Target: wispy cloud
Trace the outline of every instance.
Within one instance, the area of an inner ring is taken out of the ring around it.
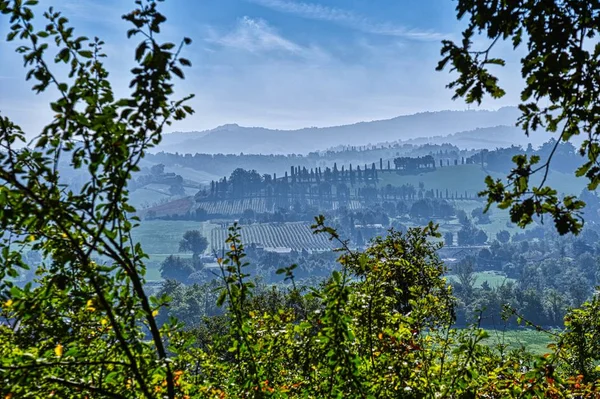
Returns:
[[[387,36],[401,37],[416,40],[437,40],[445,36],[437,31],[412,29],[407,27],[387,22],[378,22],[348,10],[320,5],[321,4],[299,2],[287,0],[247,0],[253,3],[265,7],[281,12],[294,14],[304,18],[316,20],[327,21],[368,33]]]
[[[301,53],[303,48],[291,41],[284,38],[279,34],[263,20],[259,19],[253,19],[246,16],[238,20],[236,28],[232,31],[221,36],[213,31],[207,40],[212,43],[218,44],[223,46],[246,50],[252,52],[277,51],[281,51],[293,53]]]
[[[303,46],[284,37],[265,21],[261,19],[255,19],[245,16],[238,20],[235,28],[231,31],[222,34],[212,28],[206,40],[208,43],[253,53],[266,53],[270,52],[275,53],[279,52],[302,58],[313,59],[323,59],[328,57],[323,50],[316,47],[311,47]]]

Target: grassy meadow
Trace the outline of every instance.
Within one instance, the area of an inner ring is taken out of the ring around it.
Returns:
[[[523,348],[532,353],[538,355],[542,355],[550,352],[552,350],[548,348],[549,344],[553,343],[552,337],[547,333],[531,329],[521,328],[520,329],[510,330],[487,330],[489,337],[484,341],[487,346],[494,347],[502,346],[506,345],[508,350],[517,350]]]
[[[516,280],[506,277],[503,272],[495,271],[485,271],[481,272],[474,272],[475,280],[474,286],[480,289],[484,282],[487,282],[489,286],[493,288],[501,286],[507,282]],[[446,276],[449,282],[454,282],[458,281],[458,278],[450,272],[451,273]]]
[[[144,220],[137,229],[133,230],[133,237],[136,242],[140,242],[144,250],[149,256],[146,279],[151,280],[160,280],[161,278],[158,268],[161,262],[170,255],[174,254],[184,257],[191,257],[191,253],[180,253],[179,248],[179,242],[186,231],[191,230],[200,230],[202,234],[210,240],[210,231],[216,226],[207,222],[187,221]]]
[[[379,185],[383,186],[390,184],[393,186],[401,186],[405,184],[411,184],[418,188],[420,183],[423,183],[426,190],[431,189],[436,189],[440,190],[445,194],[446,188],[451,196],[456,191],[459,197],[467,192],[470,198],[476,196],[478,192],[485,188],[484,180],[489,173],[483,170],[480,165],[470,164],[450,166],[438,168],[434,171],[411,175],[405,175],[399,174],[394,171],[388,172],[378,173]],[[493,177],[500,177],[500,174],[491,173]]]

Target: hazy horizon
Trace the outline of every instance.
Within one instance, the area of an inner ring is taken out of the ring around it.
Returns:
[[[165,2],[163,8],[168,19],[163,32],[165,40],[177,41],[187,35],[194,41],[183,55],[192,61],[193,67],[186,70],[186,80],[176,85],[177,94],[197,93],[191,104],[197,112],[194,116],[172,126],[169,131],[202,131],[229,124],[287,130],[308,127],[329,127],[385,119],[427,111],[465,110],[469,107],[462,101],[452,101],[452,92],[444,87],[452,78],[447,72],[436,72],[435,67],[440,58],[441,39],[457,39],[463,24],[455,19],[454,5],[450,2],[410,1],[400,4],[386,0],[376,6],[365,0],[350,3],[342,1],[232,0],[205,3],[189,1]],[[107,62],[118,95],[125,95],[136,40],[125,40],[126,23],[119,18],[133,6],[128,2],[110,0],[103,3],[68,0],[56,6],[76,28],[76,34],[97,35],[106,42]],[[31,135],[36,133],[53,117],[47,103],[55,94],[34,95],[24,80],[21,56],[13,51],[19,42],[7,43],[0,43],[0,109],[7,113]],[[480,106],[485,110],[518,104],[518,88],[510,80],[501,80],[507,90],[507,96],[500,100],[486,101]],[[498,56],[507,56],[506,68],[494,68],[501,78],[517,73],[518,53],[509,52],[510,44],[497,47]],[[52,3],[42,0],[37,8],[41,12]],[[0,25],[0,35],[6,36],[8,26]]]
[[[279,128],[266,125],[246,125],[233,121],[210,127],[200,130],[170,130],[164,134],[193,133],[201,133],[213,131],[213,130],[227,126],[237,126],[243,128],[263,128],[268,130],[289,131],[296,131],[315,128],[322,129],[346,126],[350,126],[365,123],[385,121],[403,117],[411,116],[415,115],[432,113],[455,112],[477,111],[486,112],[495,112],[505,108],[515,108],[516,110],[517,105],[503,105],[505,106],[491,107],[487,108],[479,107],[470,107],[451,109],[439,109],[425,110],[393,116],[386,118],[366,120],[359,120],[339,124],[327,125],[319,125],[303,126],[288,128]],[[512,126],[509,122],[507,125]]]

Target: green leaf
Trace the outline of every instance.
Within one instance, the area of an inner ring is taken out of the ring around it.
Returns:
[[[82,50],[77,53],[82,57],[88,59],[93,57],[93,55],[92,51],[84,50]]]
[[[139,62],[141,60],[145,53],[147,49],[147,43],[148,42],[144,41],[140,43],[136,49],[135,54],[135,60]]]

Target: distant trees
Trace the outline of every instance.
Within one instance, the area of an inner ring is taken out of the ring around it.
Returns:
[[[466,225],[470,223],[470,221],[468,217],[466,212],[462,209],[460,209],[456,211],[456,215],[460,224],[462,225]]]
[[[365,164],[364,169],[351,167],[338,169],[336,164],[331,168],[310,168],[292,166],[283,176],[278,178],[276,174],[271,175],[265,174],[261,176],[254,170],[246,170],[238,167],[229,177],[225,177],[217,181],[212,181],[208,189],[200,190],[196,195],[196,200],[243,199],[260,197],[267,198],[283,208],[288,207],[296,201],[301,201],[305,204],[308,199],[315,200],[319,203],[336,201],[347,202],[351,197],[358,198],[364,196],[363,188],[350,188],[359,183],[371,183],[377,181],[377,170],[373,162],[370,168]],[[382,198],[386,195],[401,196],[406,197],[411,194],[402,187],[393,193],[376,190],[375,195]]]
[[[577,269],[573,268],[569,273],[565,273],[565,279],[564,283],[567,291],[572,301],[571,306],[574,307],[578,307],[582,305],[590,296],[592,292],[592,282],[585,276],[580,273],[579,274]]]
[[[251,195],[261,189],[262,177],[256,170],[246,170],[242,168],[236,168],[229,177],[229,183],[231,187],[231,193],[234,198],[241,198],[247,195]]]
[[[437,208],[436,213],[441,217],[447,219],[452,217],[456,215],[456,209],[450,202],[443,200],[439,201],[437,201]]]
[[[190,230],[185,232],[179,244],[179,250],[183,252],[192,252],[194,261],[198,261],[199,255],[206,250],[208,246],[208,242],[206,238],[197,230]]]
[[[585,189],[580,193],[579,199],[586,203],[586,208],[584,208],[583,213],[586,221],[596,223],[600,222],[600,198],[596,192]]]
[[[452,246],[454,243],[454,234],[451,232],[446,232],[444,235],[444,240],[445,246]]]
[[[203,320],[207,317],[216,316],[223,313],[223,309],[217,306],[218,293],[217,292],[218,284],[217,280],[208,282],[199,281],[200,284],[190,284],[186,285],[174,280],[167,280],[163,284],[157,296],[159,297],[168,296],[170,299],[168,311],[159,313],[158,318],[161,324],[167,323],[170,317],[174,317],[180,322],[185,324],[188,329],[196,328],[201,325]]]
[[[378,169],[376,163],[357,166],[339,167],[337,163],[333,163],[332,167],[318,167],[309,169],[299,166],[292,166],[283,176],[274,174],[260,174],[254,170],[237,169],[229,176],[216,181],[212,181],[208,187],[201,190],[195,196],[196,202],[214,202],[222,200],[256,200],[256,208],[251,205],[255,212],[271,212],[277,208],[289,210],[299,204],[300,208],[313,207],[323,210],[344,207],[369,207],[375,204],[401,200],[410,201],[428,199],[435,201],[433,211],[425,209],[421,203],[413,210],[423,217],[452,218],[456,213],[452,203],[444,200],[468,197],[468,192],[459,195],[457,190],[434,188],[427,188],[422,180],[416,184],[407,183],[399,185],[385,184],[377,184],[381,179],[380,173],[391,173],[386,169]],[[243,210],[248,209],[249,203],[242,204],[234,203],[218,209],[227,209],[226,214],[230,216],[242,216]],[[415,158],[403,157],[419,161],[404,161],[408,167],[421,165],[419,170],[423,171],[434,156],[429,155]],[[208,205],[203,207],[210,210],[215,215],[222,215],[213,208]],[[379,168],[383,166],[383,158],[379,163]],[[412,207],[412,201],[407,207]],[[481,216],[482,220],[487,216]]]
[[[442,198],[442,192],[433,188],[426,191],[421,183],[419,192],[410,184],[405,184],[401,186],[393,186],[389,184],[384,187],[377,187],[383,167],[382,157],[379,161],[379,170],[375,162],[354,166],[350,163],[347,168],[343,165],[340,169],[335,162],[332,167],[317,167],[309,169],[300,165],[291,167],[281,176],[266,174],[261,175],[255,170],[247,170],[239,167],[233,171],[230,176],[210,183],[209,189],[202,190],[196,195],[196,199],[200,201],[206,199],[234,199],[254,197],[264,197],[282,199],[289,204],[298,199],[311,198],[317,197],[319,201],[346,201],[352,198],[361,200],[373,195],[368,190],[375,189],[374,193],[377,198],[388,199]],[[423,171],[429,168],[435,168],[435,159],[430,155],[420,157],[404,157],[396,158],[395,163],[397,168],[408,170],[418,170]],[[449,194],[446,190],[447,199]]]
[[[203,266],[199,258],[200,254],[206,250],[208,246],[208,240],[203,236],[199,230],[189,230],[184,233],[182,238],[179,243],[179,251],[184,252],[192,252],[192,259],[185,259],[178,256],[171,255],[161,263],[160,268],[162,278],[166,280],[171,279],[184,283],[188,282],[190,275],[200,271]]]
[[[197,270],[189,259],[185,259],[174,255],[170,255],[161,263],[160,267],[161,277],[166,280],[175,280],[179,282],[186,283],[189,276]]]
[[[422,218],[430,218],[433,216],[434,210],[430,200],[422,199],[417,201],[413,204],[409,213],[411,217],[419,219]]]
[[[453,216],[456,212],[454,206],[450,203],[444,200],[425,198],[414,202],[409,212],[409,215],[414,218],[430,218],[434,217],[449,218]]]
[[[256,215],[255,211],[252,209],[247,209],[243,211],[242,217],[245,219],[251,221],[255,219]]]
[[[419,171],[434,170],[436,169],[435,160],[432,155],[428,155],[423,157],[399,157],[394,159],[394,165],[396,170],[399,170],[409,172],[409,173]]]
[[[163,163],[154,165],[150,168],[150,172],[151,174],[156,176],[160,176],[164,174],[165,166]]]
[[[490,211],[486,212],[485,213],[483,207],[479,207],[472,210],[471,215],[476,220],[478,224],[487,224],[491,223],[490,215]]]
[[[458,233],[458,244],[462,246],[475,245],[482,245],[486,243],[488,239],[487,234],[482,230],[477,228],[470,223],[463,226],[461,230]]]
[[[476,279],[474,272],[474,264],[472,259],[468,258],[460,262],[459,262],[453,267],[452,272],[456,277],[458,281],[456,285],[457,289],[457,294],[463,302],[463,303],[468,304],[472,301]]]

